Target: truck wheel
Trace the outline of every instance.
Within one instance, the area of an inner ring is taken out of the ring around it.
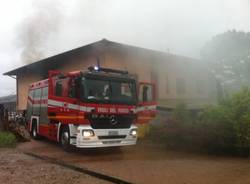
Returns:
[[[60,135],[60,143],[62,147],[65,151],[71,151],[70,139],[70,135],[68,126],[64,127],[63,128]]]
[[[33,139],[37,140],[41,137],[38,135],[37,129],[37,125],[38,124],[34,123],[32,125],[31,135]]]

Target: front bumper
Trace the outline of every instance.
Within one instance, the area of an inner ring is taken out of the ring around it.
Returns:
[[[77,128],[78,132],[75,141],[71,142],[77,147],[81,148],[85,148],[105,147],[122,146],[135,145],[137,141],[137,136],[134,136],[130,135],[131,130],[136,129],[138,128],[134,125],[133,125],[128,129],[92,129],[91,126],[87,125],[81,125]],[[94,132],[94,136],[90,137],[87,138],[83,137],[82,132],[84,130],[91,130]],[[110,132],[115,132],[116,134],[115,136],[111,135],[110,136]],[[120,138],[115,138],[118,137]]]

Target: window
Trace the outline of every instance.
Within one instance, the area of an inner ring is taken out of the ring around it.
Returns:
[[[186,86],[185,79],[181,78],[178,78],[176,81],[176,90],[177,94],[185,94],[186,92]]]
[[[73,81],[71,85],[69,85],[69,89],[68,96],[71,98],[76,98],[77,96],[76,91],[77,93],[76,88],[76,83],[74,82]]]
[[[58,81],[56,82],[55,91],[55,95],[58,96],[62,96],[62,89],[63,85],[62,87],[62,81]]]
[[[42,90],[40,89],[35,89],[34,92],[34,96],[33,111],[33,115],[39,116],[40,114],[40,108],[41,104],[40,102],[41,98],[41,94]]]
[[[82,83],[81,85],[83,89],[80,93],[81,99],[84,100],[91,102],[115,103],[124,104],[132,104],[136,103],[136,95],[135,82],[132,80],[124,81],[118,80],[114,80],[108,79],[110,80],[104,79],[100,79],[82,78]]]
[[[40,110],[40,122],[38,123],[43,124],[45,124],[49,122],[48,115],[48,111],[47,104],[45,100],[49,99],[48,98],[48,87],[44,87],[46,88],[42,88],[42,98]]]
[[[121,95],[126,95],[124,96],[132,97],[132,93],[130,84],[128,83],[121,83]]]
[[[167,94],[170,93],[169,84],[169,80],[167,75],[166,77],[165,86],[166,84],[165,89],[165,90]]]
[[[33,112],[33,106],[32,102],[34,97],[34,90],[30,90],[29,93],[28,97],[27,110],[27,120],[30,121],[31,116]]]
[[[196,89],[198,94],[204,94],[205,90],[205,88],[204,81],[200,80],[197,80],[196,83]]]

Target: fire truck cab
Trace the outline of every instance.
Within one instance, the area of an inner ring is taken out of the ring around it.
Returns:
[[[146,123],[154,117],[156,113],[156,107],[154,91],[154,85],[147,83],[138,83],[134,77],[123,71],[105,68],[89,67],[87,71],[77,71],[64,74],[58,71],[50,71],[48,79],[36,82],[29,86],[27,109],[27,115],[26,119],[28,123],[28,128],[33,138],[37,139],[41,136],[60,143],[64,149],[68,149],[72,146],[83,148],[118,146],[132,145],[136,144],[137,138],[137,123]]]

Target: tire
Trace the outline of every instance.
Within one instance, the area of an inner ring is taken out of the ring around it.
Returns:
[[[60,135],[60,142],[61,146],[64,150],[68,152],[69,151],[71,151],[71,147],[72,148],[70,144],[70,134],[68,126],[66,126],[62,128]]]
[[[33,139],[38,140],[40,139],[40,136],[38,135],[37,128],[37,123],[35,122],[32,123],[31,135]]]

